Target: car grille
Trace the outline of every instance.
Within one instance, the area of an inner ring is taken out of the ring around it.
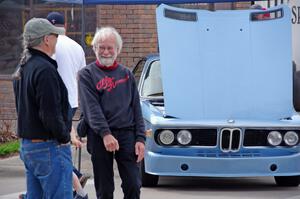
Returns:
[[[220,148],[221,154],[226,153],[232,152],[237,153],[235,152],[240,152],[241,147],[269,147],[267,139],[269,132],[273,130],[279,131],[283,136],[287,131],[291,130],[296,132],[300,136],[300,130],[290,129],[247,129],[243,130],[239,128],[224,128],[219,131],[219,142],[218,144]],[[184,146],[199,146],[210,147],[217,146],[218,134],[218,129],[184,129],[191,132],[192,136],[192,140],[190,144]],[[155,133],[155,140],[158,145],[163,145],[158,140],[158,135],[161,131],[166,130],[171,130],[174,134],[175,139],[173,143],[166,146],[182,146],[177,142],[176,137],[178,132],[183,129],[158,129]],[[279,146],[285,146],[284,141]],[[247,154],[244,156],[253,156],[248,154]],[[220,156],[219,154],[215,156]]]
[[[247,129],[249,130],[245,130],[244,141],[243,145],[247,147],[252,146],[269,146],[268,142],[267,141],[267,137],[270,130],[254,129]]]
[[[283,137],[285,133],[290,130],[295,131],[298,135],[300,138],[300,132],[299,130],[291,129],[287,130],[287,129],[250,129],[246,129],[245,132],[243,145],[246,147],[250,147],[265,146],[270,146],[268,143],[267,138],[270,131],[274,130],[279,131]],[[285,146],[284,142],[283,142],[279,145],[281,146]]]
[[[186,146],[216,146],[217,144],[217,129],[185,129],[191,132],[192,136],[192,140],[190,144]],[[155,135],[155,139],[157,144],[161,145],[157,138],[159,133],[164,130],[167,130],[165,129],[157,129]],[[167,129],[170,130],[174,133],[175,137],[176,138],[178,132],[183,129]],[[173,146],[180,145],[177,141],[176,139],[175,139],[173,143],[170,145],[167,146]]]
[[[235,128],[225,128],[221,130],[220,139],[220,147],[221,151],[226,152],[237,152],[240,148],[241,147],[242,135],[241,129]]]

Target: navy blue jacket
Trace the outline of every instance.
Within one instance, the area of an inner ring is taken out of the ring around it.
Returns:
[[[84,118],[93,132],[102,137],[107,134],[113,133],[112,131],[120,129],[132,129],[135,133],[137,141],[145,142],[145,128],[141,110],[139,96],[133,74],[125,67],[121,65],[115,64],[115,66],[110,68],[100,67],[94,62],[83,68],[79,73],[79,82],[78,82],[80,102],[80,108],[83,113]]]
[[[57,63],[43,52],[33,49],[29,49],[32,56],[25,64],[21,66],[21,78],[18,80],[14,80],[14,88],[16,107],[18,119],[17,124],[18,126],[17,131],[19,138],[34,139],[54,139],[61,143],[66,143],[70,141],[70,128],[71,126],[68,122],[68,115],[69,107],[67,90],[62,80],[57,71]]]

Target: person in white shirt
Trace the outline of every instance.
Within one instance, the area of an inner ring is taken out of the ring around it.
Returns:
[[[77,76],[77,72],[81,69],[86,66],[85,54],[83,48],[75,41],[65,35],[60,35],[57,40],[56,52],[53,58],[56,60],[58,67],[58,71],[68,91],[68,97],[69,103],[71,107],[69,114],[69,120],[71,121],[78,107],[78,95]],[[81,181],[81,179],[86,179],[86,176],[82,174],[75,168],[73,168],[73,183],[75,190],[77,194],[74,198],[82,199],[80,198],[86,199],[87,195],[83,189]],[[54,25],[58,27],[66,27],[65,21],[63,15],[57,12],[50,12],[47,17],[48,21],[49,21]],[[77,139],[74,127],[72,127],[71,136],[71,142],[77,147],[81,147],[82,143]]]
[[[57,62],[58,66],[58,71],[64,82],[68,90],[68,96],[70,105],[74,112],[74,114],[78,106],[78,100],[77,77],[77,72],[86,65],[85,54],[81,46],[75,41],[65,35],[60,35],[57,41],[55,57],[54,57]],[[56,12],[52,12],[48,14],[47,18],[53,25],[66,28],[64,18],[60,13]]]

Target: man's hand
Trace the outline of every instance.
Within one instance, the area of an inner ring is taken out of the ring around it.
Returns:
[[[73,145],[78,148],[81,148],[83,143],[78,139],[77,139],[74,127],[72,125],[71,135],[70,133],[71,137],[71,141],[72,145]]]
[[[72,145],[73,145],[78,148],[81,148],[83,143],[78,139],[75,137],[71,137],[71,141]]]
[[[135,147],[135,153],[138,157],[137,158],[137,162],[141,162],[139,161],[143,160],[144,156],[145,144],[141,142],[136,142]]]
[[[104,145],[107,151],[112,152],[118,151],[119,149],[119,145],[117,139],[114,138],[116,137],[112,136],[114,135],[108,134],[104,136],[103,139]]]

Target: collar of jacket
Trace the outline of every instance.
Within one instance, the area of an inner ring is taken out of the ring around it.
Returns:
[[[35,55],[40,56],[44,58],[55,66],[56,70],[58,66],[57,67],[57,62],[53,59],[50,57],[45,53],[39,50],[31,48],[28,48],[28,49],[32,55],[33,56]]]

